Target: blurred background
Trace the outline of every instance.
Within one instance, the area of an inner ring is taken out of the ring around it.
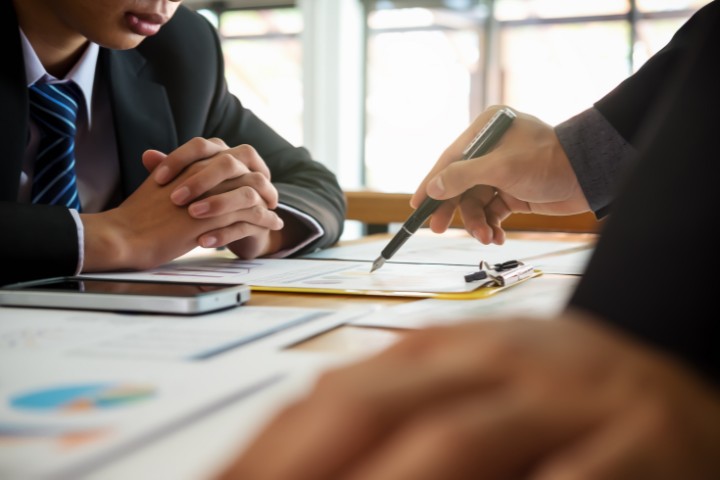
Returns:
[[[251,109],[294,144],[308,146],[315,158],[334,170],[344,189],[368,189],[386,192],[413,192],[446,146],[487,106],[502,102],[554,125],[585,109],[638,68],[667,43],[679,26],[707,1],[671,0],[243,0],[212,1],[185,0],[185,4],[199,11],[217,27],[224,45],[229,88]]]

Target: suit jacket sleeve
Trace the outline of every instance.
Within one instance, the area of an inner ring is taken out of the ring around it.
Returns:
[[[607,214],[619,183],[619,179],[634,157],[636,151],[595,108],[591,108],[554,127],[556,134],[569,160],[584,194],[592,211],[599,219]]]
[[[54,206],[22,204],[0,201],[0,216],[3,232],[0,236],[0,260],[3,264],[0,268],[0,285],[31,279],[74,274],[78,264],[78,248],[77,227],[68,209],[63,207]]]
[[[320,163],[314,160],[305,148],[291,145],[229,92],[226,85],[222,50],[216,30],[200,15],[182,7],[157,36],[148,39],[137,49],[145,56],[153,79],[165,87],[172,110],[180,145],[196,136],[221,138],[230,146],[249,144],[257,150],[270,169],[273,183],[279,192],[280,202],[295,208],[315,218],[323,228],[324,235],[298,253],[303,253],[334,244],[341,234],[345,212],[345,197],[333,173]]]

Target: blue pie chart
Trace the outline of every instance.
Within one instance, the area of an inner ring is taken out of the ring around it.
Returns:
[[[155,395],[155,389],[147,385],[137,384],[111,383],[98,383],[61,386],[25,392],[10,398],[10,405],[19,410],[42,411],[58,411],[70,413],[78,413],[124,407],[142,402],[151,398]]]

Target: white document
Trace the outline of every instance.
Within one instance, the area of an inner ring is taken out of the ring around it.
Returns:
[[[106,358],[172,362],[194,362],[212,359],[232,350],[242,348],[272,335],[298,327],[337,317],[335,312],[323,309],[242,306],[234,309],[198,316],[160,316],[62,310],[11,308],[0,308],[0,356],[60,354],[92,361],[99,358]],[[298,341],[305,334],[297,335]]]
[[[379,292],[402,295],[469,292],[478,288],[478,283],[466,282],[464,276],[478,270],[477,266],[431,264],[414,264],[388,263],[380,270],[370,273],[371,262],[358,261],[319,260],[301,259],[259,259],[248,261],[224,256],[179,259],[159,268],[140,272],[119,272],[85,275],[85,277],[145,280],[156,280],[163,279],[168,281],[187,282],[201,281],[223,283],[244,283],[256,287],[340,290],[346,292]]]
[[[563,310],[580,277],[567,275],[542,275],[523,283],[497,293],[487,298],[472,300],[451,300],[429,299],[403,304],[383,309],[358,318],[352,324],[362,326],[415,329],[452,324],[467,321],[481,321],[485,319],[516,315],[529,316],[539,318],[550,318]]]
[[[244,399],[283,380],[294,368],[277,353],[287,346],[347,322],[366,311],[357,309],[335,312],[318,309],[243,306],[235,309],[196,317],[179,317],[23,308],[0,308],[0,478],[15,479],[77,478],[221,408]]]
[[[594,249],[594,241],[550,241],[523,239],[507,239],[504,245],[485,245],[466,234],[435,234],[425,229],[421,229],[407,241],[399,251],[385,264],[400,263],[415,263],[477,266],[481,259],[491,264],[512,260],[518,260],[532,265],[546,273],[581,274]],[[346,246],[334,247],[307,255],[303,258],[363,261],[372,261],[376,259],[389,240],[383,239]]]

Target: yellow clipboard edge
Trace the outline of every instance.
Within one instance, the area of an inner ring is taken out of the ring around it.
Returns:
[[[541,275],[542,271],[535,269],[530,276],[512,284],[500,287],[481,287],[469,292],[455,292],[445,293],[423,292],[397,291],[369,290],[357,290],[322,288],[294,287],[262,286],[250,285],[251,291],[264,292],[301,293],[344,295],[381,296],[418,298],[429,298],[462,300],[479,299],[488,297],[496,293],[524,282],[530,279]]]
[[[264,292],[299,293],[322,294],[347,295],[378,296],[407,297],[423,298],[434,297],[438,294],[431,292],[415,292],[372,290],[361,290],[343,289],[321,288],[291,287],[267,286],[250,286],[251,291]]]

